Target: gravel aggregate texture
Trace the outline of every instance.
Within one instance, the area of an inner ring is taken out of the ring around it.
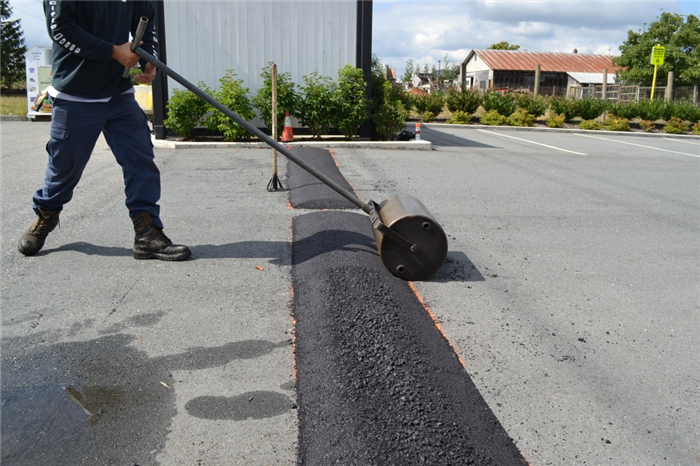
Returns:
[[[364,215],[348,212],[324,211],[297,216],[293,222],[293,260],[294,314],[296,321],[296,350],[297,384],[300,424],[298,465],[404,465],[415,464],[468,465],[527,465],[525,461],[470,379],[459,358],[408,284],[387,272],[379,260],[368,219]]]

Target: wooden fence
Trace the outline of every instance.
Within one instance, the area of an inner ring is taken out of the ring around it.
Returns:
[[[590,87],[570,87],[567,96],[578,99],[587,98],[607,99],[613,101],[639,101],[651,98],[652,87],[612,85],[608,85],[606,90],[605,97],[603,95],[603,85],[598,85]],[[670,97],[665,86],[657,86],[654,90],[654,99],[677,100],[684,100],[693,102],[699,105],[699,92],[697,84],[696,86],[673,86]]]

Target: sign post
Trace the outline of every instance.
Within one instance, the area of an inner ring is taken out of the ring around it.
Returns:
[[[658,68],[658,66],[664,64],[665,48],[658,44],[652,48],[651,62],[654,66],[654,72],[652,84],[651,96],[650,100],[653,101],[654,97],[655,86]]]
[[[38,115],[51,115],[51,106],[47,100],[39,112],[32,109],[34,101],[38,94],[51,84],[51,46],[32,46],[25,54],[26,72],[27,106],[27,117],[33,119]]]

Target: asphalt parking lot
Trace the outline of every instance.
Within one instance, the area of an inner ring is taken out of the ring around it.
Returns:
[[[700,437],[698,394],[700,368],[696,349],[700,340],[700,242],[700,140],[593,133],[585,136],[573,133],[431,127],[423,128],[423,137],[433,141],[435,149],[429,161],[409,153],[338,154],[339,166],[362,196],[381,196],[386,192],[407,192],[423,200],[451,237],[450,258],[475,269],[461,281],[441,279],[416,284],[465,361],[467,370],[530,464],[692,464],[698,460]]]
[[[700,138],[472,128],[423,125],[422,137],[433,142],[433,152],[341,148],[333,151],[338,168],[361,198],[379,201],[394,193],[409,193],[422,201],[447,232],[450,243],[447,263],[435,278],[414,285],[465,365],[467,373],[529,465],[621,465],[696,464],[700,459],[700,242]],[[48,123],[2,122],[2,454],[3,464],[63,464],[56,458],[90,463],[90,458],[114,458],[119,464],[296,464],[298,431],[293,345],[291,219],[306,212],[288,208],[286,193],[267,193],[271,151],[264,149],[156,150],[163,177],[162,213],[168,236],[192,247],[194,259],[180,264],[131,259],[132,230],[123,201],[122,173],[101,141],[76,193],[40,256],[25,259],[16,250],[17,239],[32,221],[29,200],[43,177]]]

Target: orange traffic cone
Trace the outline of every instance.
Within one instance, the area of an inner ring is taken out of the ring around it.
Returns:
[[[281,141],[285,142],[289,142],[294,141],[294,138],[292,126],[291,119],[289,111],[286,112],[284,123],[283,133],[282,134]]]

